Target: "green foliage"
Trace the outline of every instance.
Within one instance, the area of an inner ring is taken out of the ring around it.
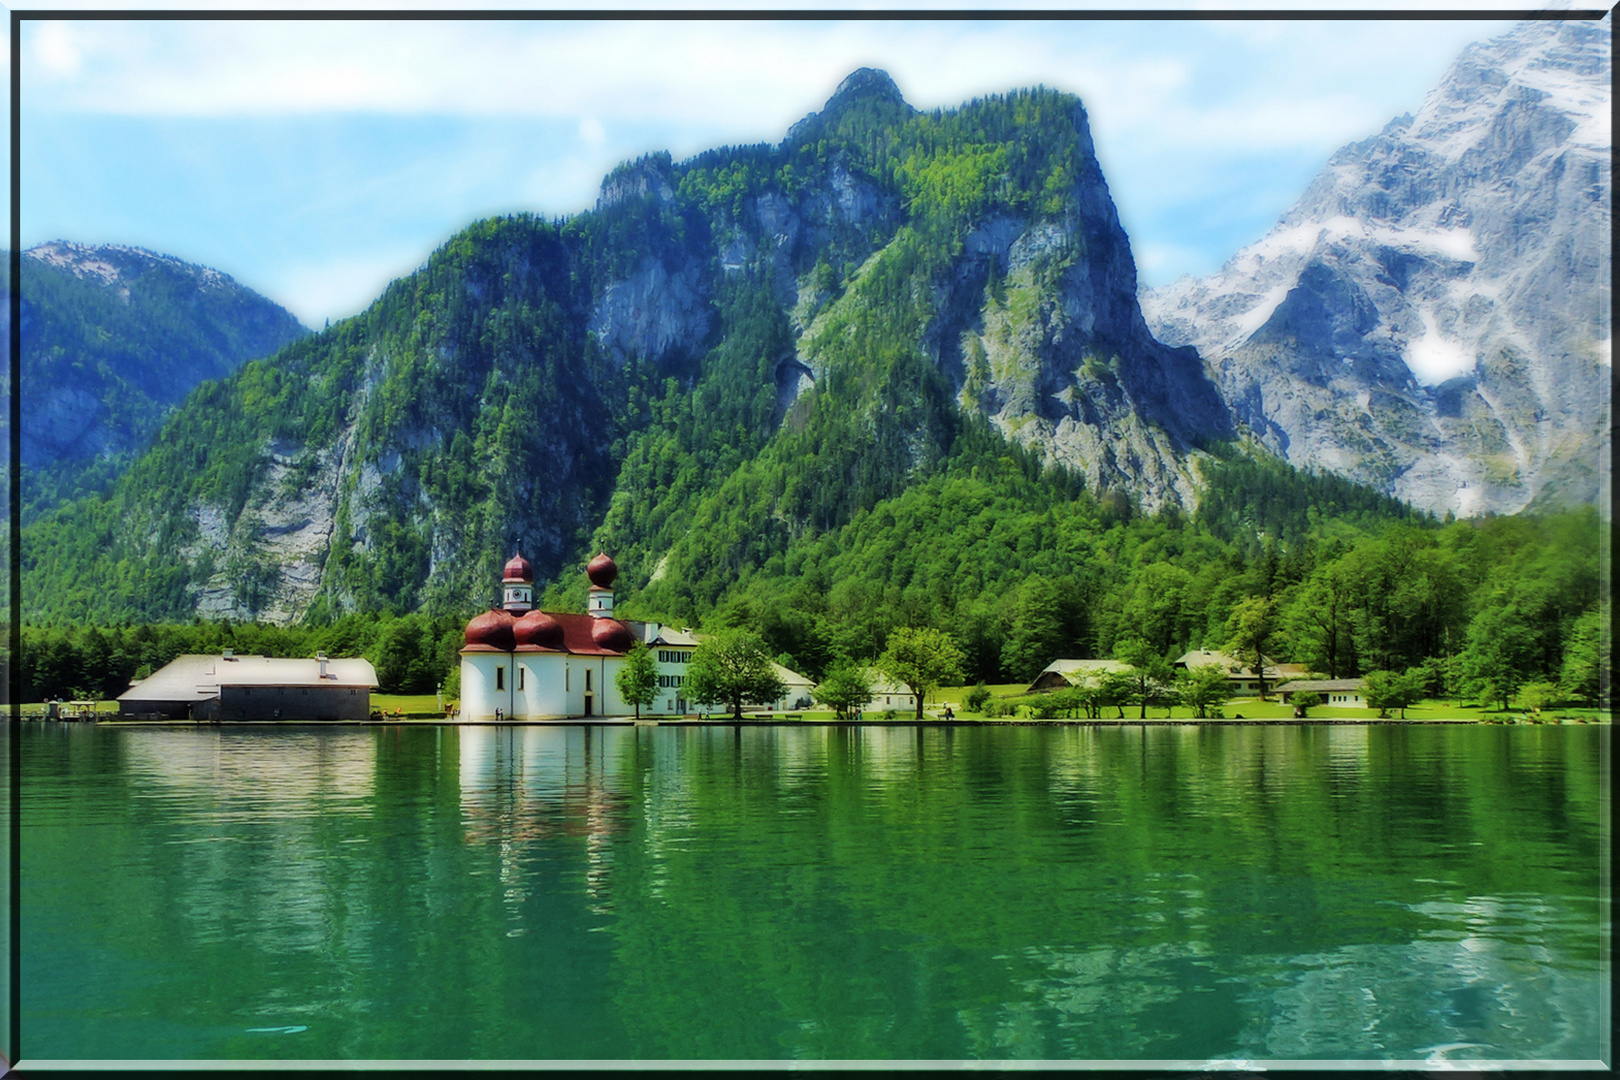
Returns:
[[[1175,682],[1177,693],[1182,703],[1190,707],[1197,718],[1220,718],[1221,707],[1232,695],[1231,683],[1226,671],[1218,665],[1209,664],[1192,667],[1177,672]]]
[[[1294,708],[1296,717],[1303,718],[1307,717],[1310,709],[1323,705],[1323,699],[1321,695],[1313,691],[1302,691],[1292,694],[1292,704]]]
[[[695,651],[688,667],[685,686],[689,698],[702,705],[726,705],[735,719],[740,720],[743,704],[763,704],[780,699],[786,690],[776,674],[764,644],[756,634],[744,629],[727,629],[716,634]]]
[[[1366,675],[1366,695],[1369,706],[1377,709],[1381,718],[1387,717],[1390,709],[1399,709],[1401,719],[1405,719],[1404,709],[1422,699],[1425,691],[1426,674],[1421,668],[1411,668],[1401,673],[1382,670],[1370,672]]]
[[[934,628],[920,627],[901,627],[890,633],[887,647],[876,663],[880,671],[910,689],[916,700],[916,719],[922,720],[925,695],[941,685],[959,680],[964,659],[962,652],[950,636]]]
[[[1534,714],[1539,714],[1544,710],[1560,704],[1564,699],[1562,691],[1555,682],[1539,681],[1526,684],[1520,688],[1518,695],[1520,705]]]
[[[1301,472],[1270,456],[1247,452],[1236,447],[1211,447],[1213,456],[1200,461],[1200,471],[1209,489],[1196,511],[1200,521],[1216,535],[1229,541],[1256,530],[1277,540],[1297,540],[1317,531],[1326,520],[1346,524],[1361,530],[1377,530],[1390,521],[1406,521],[1433,527],[1434,519],[1395,499],[1338,476]]]
[[[975,713],[983,713],[991,698],[991,693],[982,681],[964,696],[963,706],[967,711]]]
[[[1606,605],[1604,609],[1594,608],[1583,613],[1575,620],[1566,636],[1560,673],[1560,686],[1571,697],[1591,705],[1607,699],[1609,666],[1604,629],[1608,624]]]
[[[1257,676],[1260,698],[1265,699],[1264,665],[1269,658],[1269,645],[1275,624],[1274,606],[1268,597],[1258,596],[1240,600],[1228,618],[1226,628],[1228,635],[1224,651],[1250,668]]]
[[[649,706],[657,695],[657,666],[652,652],[642,641],[636,641],[626,655],[624,662],[615,676],[615,685],[621,699],[635,707],[635,718],[639,719],[641,708]]]
[[[872,687],[864,669],[855,665],[844,665],[829,671],[815,689],[812,695],[815,701],[833,710],[840,720],[850,720],[872,699]]]
[[[1172,697],[1173,686],[1170,662],[1156,651],[1152,645],[1140,638],[1133,637],[1120,640],[1114,646],[1114,658],[1130,666],[1130,700],[1140,705],[1141,710],[1139,718],[1146,719],[1146,710],[1150,704],[1162,703]]]

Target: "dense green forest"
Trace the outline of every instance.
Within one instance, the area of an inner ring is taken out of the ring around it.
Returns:
[[[114,273],[110,281],[27,255],[22,258],[22,325],[21,390],[30,407],[22,422],[23,463],[22,520],[28,521],[62,502],[107,488],[153,439],[166,412],[199,381],[224,377],[246,359],[265,356],[309,332],[288,312],[215,271],[133,249],[67,246],[69,258],[92,262],[100,273]],[[0,259],[0,301],[10,299],[10,261]],[[69,408],[53,407],[57,393],[72,401]]]
[[[993,468],[943,475],[826,534],[790,547],[786,557],[744,574],[710,605],[692,606],[655,584],[620,596],[620,614],[719,628],[741,625],[758,631],[782,663],[817,677],[844,661],[872,661],[897,626],[934,626],[949,632],[967,656],[967,682],[1027,681],[1058,657],[1110,656],[1125,638],[1141,638],[1167,660],[1193,648],[1225,648],[1238,606],[1258,600],[1265,612],[1268,654],[1336,678],[1383,670],[1421,669],[1431,694],[1500,702],[1530,683],[1555,683],[1569,700],[1597,701],[1608,606],[1600,586],[1599,555],[1609,532],[1594,511],[1449,522],[1368,510],[1333,513],[1335,496],[1379,497],[1321,479],[1245,470],[1255,488],[1288,483],[1305,502],[1309,530],[1289,539],[1278,526],[1294,517],[1294,504],[1270,523],[1246,521],[1241,536],[1221,536],[1231,520],[1138,515],[1064,489],[1064,477],[1043,476],[1029,459],[1007,454]],[[394,616],[348,615],[329,624],[285,627],[198,621],[181,625],[23,627],[24,699],[122,692],[130,678],[183,652],[230,648],[273,655],[364,655],[375,661],[384,690],[427,693],[453,675],[466,611]]]

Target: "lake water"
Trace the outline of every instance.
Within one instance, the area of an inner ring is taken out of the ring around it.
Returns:
[[[1608,1061],[1608,727],[1373,726],[1159,727],[549,727],[137,728],[29,723],[21,730],[21,1046],[23,1059],[840,1059],[1104,1061]]]

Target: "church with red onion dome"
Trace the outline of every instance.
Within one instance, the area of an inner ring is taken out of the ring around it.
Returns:
[[[585,568],[590,583],[587,614],[545,612],[535,608],[533,570],[521,553],[515,553],[502,570],[501,606],[474,617],[466,626],[461,657],[461,715],[464,720],[555,720],[628,714],[634,710],[620,699],[614,679],[635,641],[659,642],[661,628],[656,624],[622,622],[613,618],[613,590],[618,568],[606,553],[599,553]]]

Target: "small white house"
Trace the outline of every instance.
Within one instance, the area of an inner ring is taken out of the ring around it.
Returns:
[[[668,714],[683,715],[690,709],[684,688],[689,664],[700,643],[689,629],[677,629],[655,623],[629,622],[630,629],[640,632],[641,638],[653,653],[658,674],[657,683],[658,696],[653,703],[653,708]]]
[[[816,685],[814,681],[773,661],[772,666],[774,673],[784,686],[784,692],[781,698],[764,706],[767,710],[776,712],[810,708],[813,703],[813,694]]]
[[[1291,704],[1294,695],[1306,692],[1313,692],[1321,695],[1324,705],[1335,707],[1367,708],[1364,678],[1331,680],[1315,679],[1298,679],[1287,682],[1276,688],[1284,704]]]
[[[915,715],[917,704],[916,697],[909,688],[896,682],[878,671],[869,669],[866,673],[873,695],[861,711],[870,712],[886,712],[892,710],[898,713],[907,712]]]

